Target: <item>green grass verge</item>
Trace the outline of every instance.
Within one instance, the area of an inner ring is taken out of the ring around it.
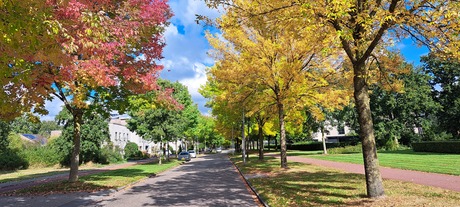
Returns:
[[[68,173],[69,169],[70,168],[50,167],[42,167],[38,168],[32,168],[20,170],[10,171],[0,171],[0,183],[4,183],[9,182],[25,180],[35,178],[54,175],[64,173]],[[108,165],[96,164],[90,163],[92,164],[86,164],[79,167],[80,170],[88,170],[100,168]],[[113,165],[125,163],[127,161],[122,161],[124,162],[111,163],[110,165]]]
[[[8,195],[43,195],[59,193],[80,192],[93,192],[108,189],[113,189],[128,185],[134,182],[150,177],[174,167],[180,165],[182,162],[171,159],[171,161],[160,165],[157,163],[153,163],[131,166],[126,168],[103,172],[95,174],[80,177],[79,182],[71,183],[67,181],[54,182],[15,191],[6,193]]]
[[[401,169],[429,172],[447,174],[456,175],[460,175],[460,154],[445,154],[421,152],[414,152],[411,150],[400,150],[398,151],[386,151],[378,152],[378,157],[380,165],[382,166]],[[337,154],[323,155],[313,154],[316,152],[309,152],[296,151],[292,152],[288,152],[288,155],[295,156],[303,156],[318,159],[342,162],[346,162],[359,164],[363,164],[363,158],[361,153],[347,154]]]
[[[250,158],[246,164],[242,163],[241,158],[232,158],[232,161],[236,163],[245,175],[258,174],[257,178],[248,179],[256,190],[267,203],[271,207],[298,206],[457,206],[460,198],[460,193],[433,187],[419,185],[411,183],[389,180],[384,180],[386,196],[385,198],[375,200],[366,198],[366,191],[364,175],[346,173],[328,168],[300,163],[288,162],[289,169],[281,169],[279,159],[267,157],[265,161],[259,161],[255,156]]]

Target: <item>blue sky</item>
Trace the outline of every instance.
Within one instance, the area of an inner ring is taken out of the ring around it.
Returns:
[[[210,114],[210,109],[204,107],[206,101],[198,92],[198,88],[202,85],[206,83],[206,76],[205,71],[206,67],[213,65],[214,61],[206,54],[210,47],[204,35],[206,29],[201,25],[196,24],[195,15],[199,14],[214,18],[220,16],[219,12],[206,7],[203,0],[170,0],[169,3],[174,15],[170,20],[171,24],[166,29],[164,35],[166,43],[163,53],[164,58],[159,63],[166,66],[159,77],[173,81],[178,81],[187,86],[194,102],[198,105],[200,111],[204,114]],[[424,48],[419,48],[414,45],[410,39],[403,41],[396,46],[404,55],[408,61],[416,65],[419,64],[419,57],[428,53],[428,50]],[[46,108],[50,111],[49,115],[41,117],[42,120],[54,120],[54,116],[61,110],[62,102],[56,99],[55,100],[46,102]]]

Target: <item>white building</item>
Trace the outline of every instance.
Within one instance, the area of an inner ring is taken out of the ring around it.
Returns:
[[[109,127],[110,139],[114,146],[118,146],[120,149],[124,149],[124,148],[128,142],[134,142],[139,146],[139,150],[146,152],[152,155],[161,153],[159,142],[155,144],[153,141],[149,141],[144,139],[140,136],[135,133],[130,131],[127,127],[127,121],[130,117],[126,115],[115,115],[111,117],[109,123]],[[175,151],[177,146],[181,144],[179,140],[176,145],[176,142],[172,143],[170,142],[169,144]]]
[[[151,154],[155,154],[157,152],[156,148],[160,148],[154,142],[145,140],[138,135],[134,132],[132,132],[126,127],[127,123],[126,120],[130,118],[127,116],[112,116],[109,122],[109,127],[110,139],[114,146],[118,146],[120,149],[124,149],[124,148],[128,142],[134,142],[139,146],[139,150],[144,151]]]
[[[340,127],[331,125],[326,123],[325,129],[324,132],[326,140],[326,142],[332,142],[334,143],[339,142],[339,138],[342,137],[348,137],[346,136],[353,132],[353,130],[347,126]],[[323,142],[322,141],[322,135],[321,131],[320,131],[313,133],[312,136],[313,141]]]

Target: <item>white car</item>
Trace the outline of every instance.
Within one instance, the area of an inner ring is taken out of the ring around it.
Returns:
[[[190,155],[192,158],[196,158],[196,152],[194,150],[190,150],[188,151]]]
[[[222,148],[220,147],[219,146],[216,150],[217,153],[221,153],[222,152]]]

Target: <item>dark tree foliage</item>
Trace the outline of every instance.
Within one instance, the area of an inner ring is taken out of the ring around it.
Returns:
[[[8,146],[9,142],[8,141],[8,136],[10,132],[10,124],[6,122],[2,121],[0,121],[0,151],[1,151],[5,150]]]
[[[439,105],[435,102],[431,96],[431,88],[429,84],[430,76],[426,75],[419,69],[413,69],[407,74],[398,75],[400,76],[397,78],[404,81],[404,90],[401,92],[395,92],[387,91],[377,86],[374,87],[370,96],[371,100],[371,106],[376,136],[377,145],[389,149],[396,149],[399,143],[408,145],[413,141],[417,141],[423,139],[431,139],[426,137],[422,129],[429,133],[429,128],[434,124],[431,118],[439,109]]]
[[[163,108],[159,108],[152,110],[146,110],[139,114],[129,113],[132,117],[128,122],[128,128],[133,131],[134,131],[145,139],[154,141],[158,142],[165,141],[171,141],[172,138],[180,135],[181,133],[180,129],[182,128],[179,115],[176,111]]]
[[[134,158],[138,158],[136,157],[142,156],[142,153],[141,153],[137,144],[133,142],[128,142],[125,147],[124,150],[125,155],[124,153],[125,158],[129,159]]]
[[[432,77],[432,78],[429,82],[432,88],[432,96],[434,100],[440,104],[442,108],[437,112],[437,119],[439,122],[439,127],[443,130],[450,134],[456,139],[460,139],[460,83],[459,85],[460,77],[460,63],[456,60],[451,59],[441,60],[430,54],[430,55],[422,57],[421,59],[425,73]]]
[[[25,134],[38,134],[40,129],[40,124],[39,120],[35,117],[27,115],[23,115],[14,119],[11,124],[11,129],[14,133]]]
[[[157,80],[160,86],[165,89],[173,89],[173,97],[183,108],[182,110],[169,108],[158,105],[154,107],[148,107],[140,106],[137,108],[133,108],[129,111],[129,115],[132,117],[128,122],[128,128],[132,131],[134,131],[145,139],[157,142],[173,141],[174,139],[186,136],[186,132],[197,126],[199,112],[193,102],[187,88],[178,82],[172,82],[165,80]],[[154,92],[143,95],[144,97],[156,96]]]
[[[101,148],[103,142],[109,142],[110,138],[108,126],[108,122],[101,115],[94,113],[89,113],[84,115],[82,128],[81,135],[82,140],[81,144],[80,163],[88,162],[90,161],[99,163],[103,161],[101,161]],[[61,164],[66,166],[70,164],[70,157],[72,152],[73,146],[72,142],[73,134],[73,120],[70,115],[67,109],[63,109],[57,117],[59,123],[64,124],[64,129],[62,135],[51,143],[60,150],[58,150],[62,155]]]
[[[44,137],[49,137],[51,133],[51,131],[56,130],[61,130],[62,128],[62,127],[58,125],[56,121],[41,121],[39,125],[40,127],[38,131],[38,134]]]

